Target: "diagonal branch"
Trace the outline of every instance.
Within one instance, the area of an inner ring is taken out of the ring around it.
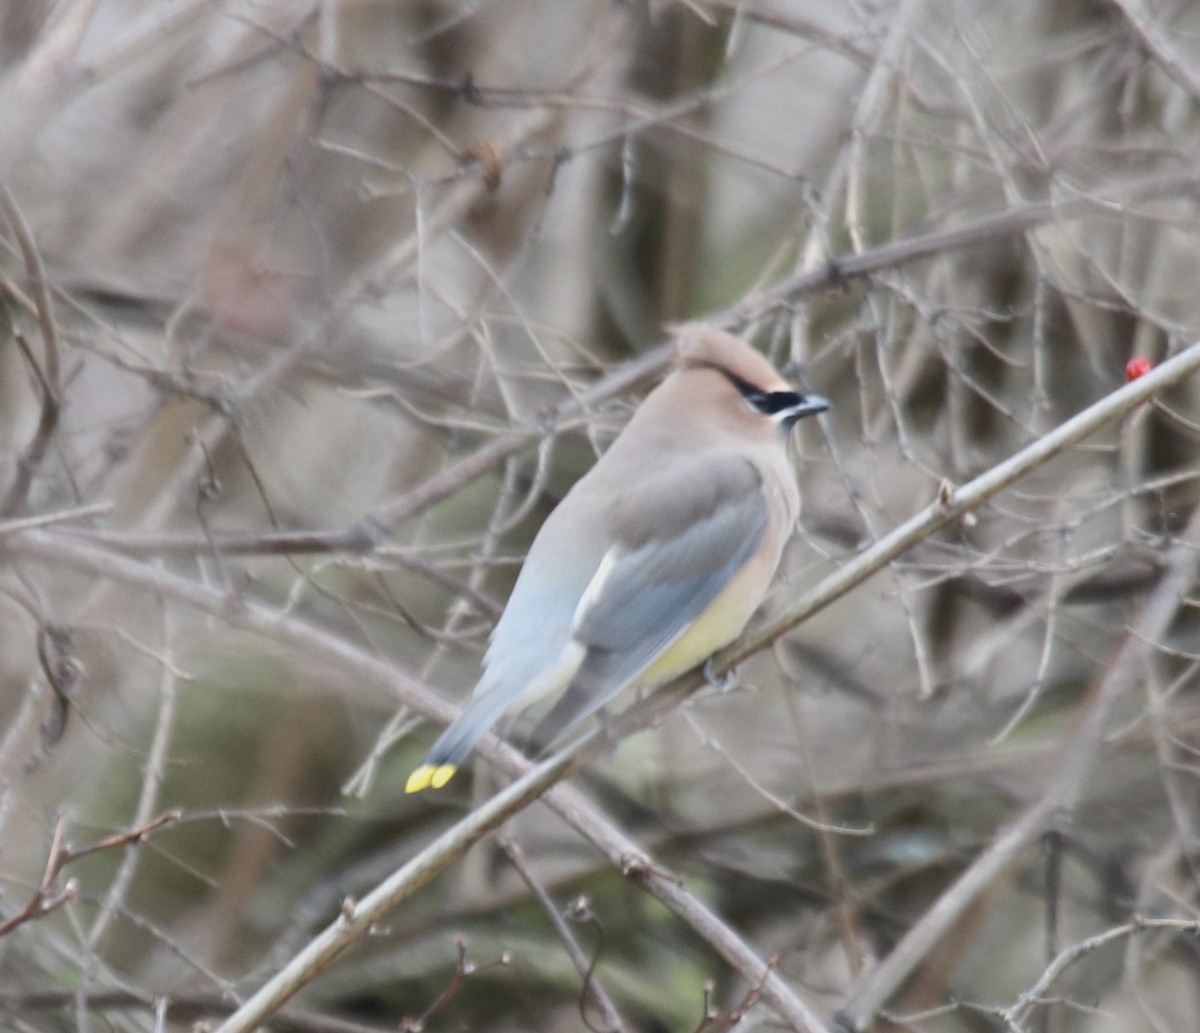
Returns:
[[[609,737],[594,732],[536,768],[515,749],[488,735],[476,750],[508,775],[527,775],[516,792],[515,784],[451,829],[412,862],[352,909],[360,917],[367,906],[380,909],[374,921],[410,894],[409,881],[418,880],[413,893],[491,829],[542,795],[548,806],[692,928],[753,985],[762,984],[762,998],[798,1031],[821,1031],[825,1027],[784,981],[725,922],[683,886],[680,879],[654,863],[644,851],[571,786],[553,786],[612,747]],[[458,711],[418,682],[331,633],[256,602],[86,544],[72,535],[33,530],[10,535],[11,552],[149,590],[280,642],[301,653],[345,672],[347,681],[388,691],[421,714],[447,724]],[[259,998],[253,1013],[241,1009],[228,1021],[241,1023],[245,1014],[269,1015],[353,942],[368,932],[372,923],[352,922],[333,930],[311,951],[303,951],[270,984],[271,994]],[[622,738],[669,710],[676,698],[661,692],[613,722],[610,731]],[[690,692],[703,683],[697,676],[687,683]],[[253,1026],[224,1026],[224,1033]]]
[[[947,229],[909,236],[860,253],[835,258],[817,267],[803,271],[746,300],[708,316],[705,321],[724,328],[739,328],[771,311],[823,290],[918,260],[1022,234],[1045,223],[1075,219],[1101,208],[1187,191],[1200,185],[1200,168],[1191,166],[1172,172],[1123,181],[1067,199],[1053,199],[1012,206]],[[616,396],[667,368],[675,351],[670,343],[652,349],[546,413],[539,426],[511,431],[434,475],[404,495],[381,506],[364,518],[366,526],[389,528],[436,505],[511,456],[589,410],[592,405]]]
[[[250,1029],[272,1013],[398,903],[408,898],[486,833],[539,797],[691,926],[752,981],[763,980],[763,998],[798,1030],[820,1030],[823,1025],[775,973],[726,925],[570,787],[551,788],[608,748],[608,739],[594,731],[536,767],[491,735],[480,745],[480,752],[504,771],[519,778],[457,824],[324,931],[228,1020],[221,1033]],[[973,509],[1108,422],[1118,419],[1155,393],[1200,369],[1200,345],[1193,345],[1148,374],[1110,394],[984,475],[955,491],[948,488],[934,504],[830,576],[775,621],[719,655],[717,671],[725,670],[851,589],[930,534]],[[35,530],[10,535],[12,551],[146,587],[277,639],[354,672],[357,680],[390,687],[416,710],[446,723],[456,711],[424,687],[333,635],[268,608],[82,544],[67,535]],[[924,954],[916,950],[903,955],[894,954],[869,976],[844,1012],[846,1027],[859,1030]],[[612,731],[620,737],[648,724],[704,683],[694,671],[630,708],[615,721]],[[945,927],[946,915],[935,909],[909,934],[933,942]],[[1023,825],[1002,839],[1009,856],[1022,846],[1029,831]],[[1170,576],[1157,588],[1155,599],[1176,588],[1177,577]]]
[[[1100,399],[1003,462],[958,489],[944,482],[937,500],[815,586],[774,619],[719,654],[719,669],[728,669],[776,640],[789,630],[852,589],[874,573],[939,530],[981,506],[1001,492],[1108,423],[1119,420],[1155,394],[1200,370],[1200,343],[1193,344],[1144,376]]]
[[[1200,572],[1200,506],[1168,555],[1167,574],[1149,597],[1111,665],[1093,690],[1087,711],[1064,745],[1062,759],[1044,794],[1007,828],[1000,831],[993,841],[908,931],[882,962],[858,981],[836,1019],[840,1028],[858,1033],[867,1030],[888,998],[920,964],[945,933],[1019,854],[1051,827],[1062,813],[1071,811],[1093,762],[1116,704],[1123,693],[1137,684],[1146,671],[1152,652],[1163,639]]]
[[[1200,100],[1200,76],[1190,67],[1187,57],[1180,52],[1169,31],[1161,27],[1140,0],[1110,0],[1118,9],[1128,24],[1131,33],[1140,47],[1154,59],[1170,77],[1188,93],[1193,101]]]
[[[706,318],[721,327],[742,325],[812,293],[925,258],[1021,234],[1049,222],[1074,220],[1098,209],[1120,209],[1127,204],[1194,189],[1200,182],[1200,168],[1192,164],[1177,170],[1114,183],[1085,192],[1081,188],[1074,196],[1017,204],[946,229],[904,237],[872,249],[831,260],[816,268],[806,269],[760,293]]]

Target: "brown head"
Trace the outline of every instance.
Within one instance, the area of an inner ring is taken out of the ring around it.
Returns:
[[[791,387],[764,356],[740,338],[715,328],[693,323],[672,328],[677,340],[677,356],[679,366],[685,368],[709,368],[719,371],[727,377],[748,384],[761,391],[792,391]]]
[[[596,479],[617,486],[628,477],[627,468],[638,469],[677,448],[691,453],[708,447],[742,453],[762,468],[769,467],[795,487],[786,453],[787,429],[804,416],[825,411],[829,403],[823,398],[798,394],[766,359],[741,339],[710,327],[691,324],[672,329],[678,339],[677,368],[646,398],[610,448],[611,460],[595,473]]]
[[[694,399],[697,408],[727,423],[735,423],[756,437],[773,435],[778,428],[788,429],[802,417],[825,411],[830,405],[824,398],[800,394],[785,380],[768,360],[743,340],[723,331],[699,324],[676,326],[678,370],[667,382],[675,381],[675,395]]]

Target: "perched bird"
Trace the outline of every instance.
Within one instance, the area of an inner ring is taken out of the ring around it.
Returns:
[[[534,741],[544,745],[600,709],[627,687],[660,684],[706,660],[740,633],[763,598],[799,512],[799,493],[786,450],[788,430],[802,417],[828,409],[825,398],[797,393],[758,352],[736,337],[706,326],[679,327],[678,367],[647,397],[598,463],[576,483],[544,523],[534,541],[485,654],[483,675],[467,707],[439,738],[406,782],[407,793],[445,785],[477,742],[503,715],[557,691],[563,693],[534,732]]]

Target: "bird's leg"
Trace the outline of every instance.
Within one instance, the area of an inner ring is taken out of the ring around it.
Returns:
[[[708,684],[722,694],[732,691],[736,683],[736,674],[734,668],[719,675],[714,670],[713,657],[709,657],[705,662],[702,669],[705,678]]]

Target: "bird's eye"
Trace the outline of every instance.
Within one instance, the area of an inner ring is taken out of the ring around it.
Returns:
[[[764,415],[771,416],[793,409],[804,402],[804,397],[796,392],[786,391],[764,391],[733,375],[727,374],[728,378],[734,385],[745,400],[754,410]]]
[[[753,396],[747,396],[747,400],[753,408],[764,415],[773,416],[786,411],[790,412],[803,404],[805,400],[803,396],[795,392],[787,391],[773,391],[771,392],[755,392]]]

